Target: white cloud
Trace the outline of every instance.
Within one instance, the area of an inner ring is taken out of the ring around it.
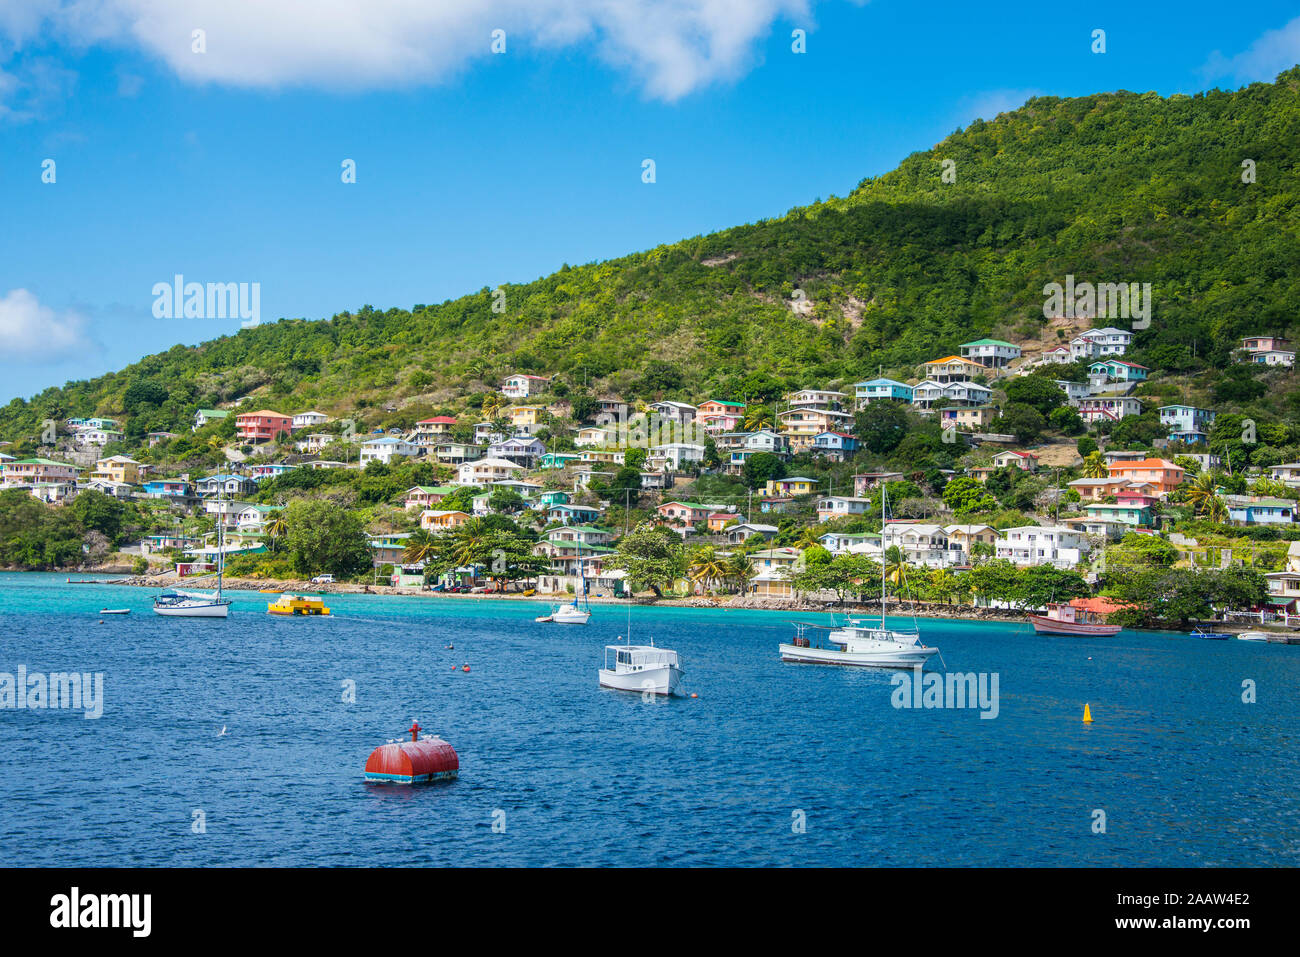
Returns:
[[[1300,16],[1279,28],[1265,32],[1245,51],[1231,57],[1226,57],[1218,50],[1213,52],[1200,71],[1206,80],[1229,78],[1243,84],[1258,81],[1272,82],[1279,73],[1296,65],[1300,60]]]
[[[83,330],[84,320],[73,312],[58,313],[39,302],[35,296],[25,289],[14,289],[0,299],[0,357],[7,359],[26,359],[41,358],[52,360],[65,357],[87,343]]]
[[[79,45],[129,42],[160,59],[185,80],[251,87],[310,86],[339,89],[400,87],[442,80],[490,54],[491,32],[499,27],[507,32],[507,56],[531,46],[553,49],[585,45],[601,60],[632,75],[650,96],[671,101],[712,83],[736,78],[753,63],[756,43],[783,16],[808,27],[810,0],[411,0],[260,0],[254,3],[209,0],[0,0],[0,32],[16,43],[48,33]],[[205,30],[206,53],[193,53],[191,36],[195,29]]]

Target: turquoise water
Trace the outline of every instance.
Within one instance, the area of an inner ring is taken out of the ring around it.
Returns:
[[[651,702],[596,686],[603,646],[625,632],[626,610],[599,605],[588,627],[535,624],[541,604],[490,600],[330,596],[333,618],[281,619],[265,615],[266,594],[238,593],[227,621],[161,619],[150,611],[152,592],[135,588],[65,585],[63,575],[0,574],[0,672],[103,672],[104,712],[97,721],[70,710],[0,710],[0,858],[17,865],[1100,865],[1300,865],[1300,647],[1125,632],[1112,639],[1038,638],[1025,626],[920,620],[926,642],[940,646],[949,671],[998,674],[999,715],[982,720],[978,709],[895,709],[890,673],[781,664],[775,647],[793,633],[784,613],[634,608],[632,633],[680,651],[693,698]],[[366,785],[361,773],[369,751],[404,731],[413,717],[454,744],[462,761],[459,781],[424,787]],[[130,607],[131,616],[99,619],[102,607]],[[1242,682],[1254,681],[1257,703],[1242,703]],[[343,681],[355,681],[356,703],[343,702]],[[1096,808],[1105,812],[1105,833],[1093,833]],[[207,830],[194,834],[196,809]],[[1085,701],[1095,720],[1081,723]]]

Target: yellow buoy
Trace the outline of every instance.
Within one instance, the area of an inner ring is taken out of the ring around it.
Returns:
[[[1088,703],[1085,703],[1084,714],[1082,719],[1084,723],[1092,723],[1093,720],[1090,713],[1090,709]]]

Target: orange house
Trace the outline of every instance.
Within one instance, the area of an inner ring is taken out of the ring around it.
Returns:
[[[1186,470],[1164,459],[1147,458],[1138,461],[1116,462],[1108,466],[1109,478],[1150,484],[1155,486],[1156,494],[1163,497],[1176,489],[1182,482]]]
[[[252,443],[272,441],[282,434],[291,434],[293,417],[271,410],[264,410],[236,415],[236,433],[241,440]]]

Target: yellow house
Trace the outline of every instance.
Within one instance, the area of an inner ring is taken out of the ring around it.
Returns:
[[[462,525],[469,520],[470,516],[466,512],[455,510],[425,510],[421,515],[420,524],[422,529],[427,531],[436,530],[451,530]]]
[[[791,497],[815,493],[819,482],[811,478],[795,476],[786,478],[769,480],[766,484],[765,493],[767,497]]]
[[[99,480],[130,484],[138,484],[140,479],[139,463],[125,455],[117,455],[98,460],[95,467],[90,476],[91,480]]]
[[[541,416],[544,411],[542,406],[513,406],[508,411],[512,425],[517,428],[533,427],[539,424]]]
[[[988,374],[989,370],[979,363],[968,360],[956,355],[951,355],[924,363],[925,377],[941,383],[964,381]]]

